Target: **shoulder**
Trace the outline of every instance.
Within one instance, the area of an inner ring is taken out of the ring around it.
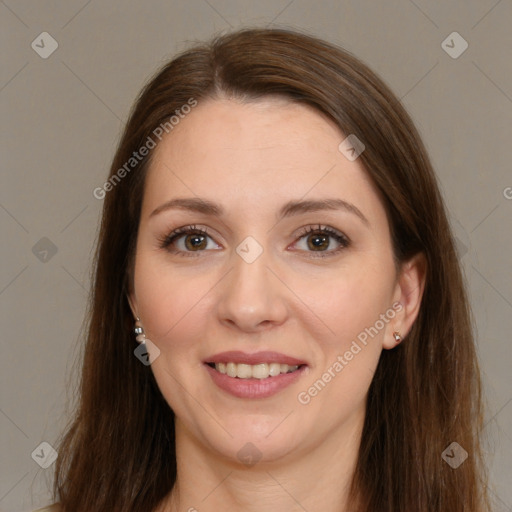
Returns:
[[[53,504],[53,505],[43,508],[33,511],[35,512],[59,512],[60,510],[60,506],[57,504]]]

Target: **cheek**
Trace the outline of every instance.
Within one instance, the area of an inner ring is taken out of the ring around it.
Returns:
[[[361,333],[375,324],[384,313],[390,308],[393,290],[394,276],[391,269],[383,272],[382,268],[388,267],[381,264],[380,269],[367,264],[345,266],[337,272],[330,274],[328,279],[320,279],[313,282],[306,280],[297,288],[304,297],[305,301],[328,328],[324,329],[327,334],[323,341],[337,349],[341,349],[355,339]]]
[[[189,396],[200,396],[200,390],[195,389],[195,384],[188,380],[190,374],[195,371],[202,365],[200,355],[200,344],[206,328],[204,321],[208,316],[210,307],[208,292],[214,284],[208,273],[196,273],[195,277],[172,268],[149,251],[140,251],[137,256],[134,284],[137,295],[138,310],[148,339],[157,345],[160,351],[158,358],[152,363],[151,368],[159,387],[170,406],[179,415],[186,416],[194,407],[194,402],[189,400]],[[183,392],[184,383],[190,394]]]
[[[181,339],[180,333],[190,328],[191,319],[197,320],[197,316],[203,314],[208,292],[214,283],[213,277],[207,272],[198,272],[194,276],[171,267],[165,263],[165,259],[156,258],[154,254],[141,251],[138,256],[135,272],[135,286],[138,308],[146,332],[151,335],[154,342],[158,344],[167,345],[170,339]]]
[[[336,334],[334,343],[323,344],[326,358],[327,370],[336,375],[332,380],[335,384],[330,388],[329,400],[354,406],[362,401],[370,385],[382,351],[382,341],[385,335],[389,335],[388,323],[393,316],[392,299],[394,280],[394,267],[391,261],[381,261],[381,265],[363,265],[357,268],[352,267],[350,272],[333,281],[331,291],[323,301],[324,312]],[[328,380],[329,376],[324,372],[321,380]]]
[[[303,390],[315,404],[325,417],[326,423],[338,424],[340,417],[345,418],[362,408],[382,351],[382,341],[388,325],[380,320],[389,308],[390,287],[387,279],[376,280],[374,276],[363,276],[357,277],[352,275],[350,279],[331,281],[334,291],[324,295],[322,300],[315,301],[315,310],[334,333],[330,332],[328,336],[320,336],[316,333],[318,362],[306,384],[311,387]]]

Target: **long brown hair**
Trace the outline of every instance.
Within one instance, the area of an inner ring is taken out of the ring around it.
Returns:
[[[365,423],[351,492],[365,512],[462,512],[487,510],[485,472],[481,456],[482,413],[480,379],[472,334],[470,311],[453,239],[432,166],[412,120],[384,82],[350,53],[319,39],[285,29],[245,29],[222,36],[184,52],[163,67],[141,92],[129,119],[111,167],[110,186],[103,187],[104,205],[95,261],[93,289],[87,321],[87,335],[76,411],[59,447],[54,486],[55,499],[61,503],[63,512],[153,511],[173,487],[176,479],[176,466],[173,413],[160,392],[151,371],[134,356],[133,316],[126,298],[130,289],[145,174],[151,159],[151,152],[128,168],[129,158],[151,139],[158,142],[154,131],[189,102],[221,96],[249,102],[273,93],[312,106],[335,121],[343,134],[355,134],[367,147],[359,158],[382,196],[390,224],[395,258],[399,263],[422,251],[428,268],[421,309],[409,335],[396,349],[383,351],[369,391]],[[454,441],[470,455],[456,470],[443,460],[442,453]]]

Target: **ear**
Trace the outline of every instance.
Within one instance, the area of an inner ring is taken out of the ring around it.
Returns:
[[[127,298],[133,315],[135,319],[139,316],[137,312],[137,302],[136,300],[134,291],[132,290],[127,294]]]
[[[397,280],[393,297],[393,304],[402,305],[394,308],[397,312],[395,318],[389,323],[385,338],[383,342],[383,349],[389,349],[394,348],[398,344],[394,338],[393,333],[398,332],[403,340],[410,331],[420,309],[426,279],[427,265],[426,259],[423,253],[418,253],[402,265]]]

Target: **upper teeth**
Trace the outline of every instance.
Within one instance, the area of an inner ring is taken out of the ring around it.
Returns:
[[[255,365],[241,364],[230,362],[228,363],[215,363],[215,369],[221,373],[226,374],[231,377],[236,377],[244,379],[252,378],[263,379],[276,376],[282,373],[288,373],[298,369],[298,365],[290,366],[288,364],[272,363],[263,363]]]

